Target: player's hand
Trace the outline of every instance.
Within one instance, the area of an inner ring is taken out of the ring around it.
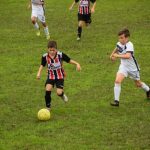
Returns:
[[[41,76],[39,75],[38,74],[36,78],[39,80]]]
[[[69,10],[72,11],[73,7],[70,7]]]
[[[77,64],[76,66],[76,70],[79,71],[81,71],[81,67],[80,64]]]
[[[93,8],[91,8],[91,13],[94,13],[95,11],[95,9]]]
[[[117,55],[119,54],[115,53],[111,56],[117,58],[119,56]]]

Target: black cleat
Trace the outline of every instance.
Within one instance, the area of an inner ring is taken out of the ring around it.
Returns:
[[[150,89],[147,93],[146,91],[147,99],[150,99]]]
[[[115,106],[119,107],[119,101],[117,100],[115,100],[109,104],[112,106]]]

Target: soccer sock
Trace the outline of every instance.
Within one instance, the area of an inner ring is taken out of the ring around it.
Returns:
[[[37,22],[34,24],[35,29],[39,29],[39,26]]]
[[[78,26],[78,37],[81,38],[82,28],[83,27]]]
[[[46,36],[50,35],[49,34],[49,30],[47,25],[45,28],[44,26],[44,31]]]
[[[63,91],[61,95],[59,95],[57,96],[63,97],[64,93]]]
[[[149,86],[148,86],[143,82],[142,81],[142,86],[141,87],[144,91],[148,92],[150,90]]]
[[[51,106],[51,91],[46,91],[45,93],[45,97],[46,107],[50,108]]]
[[[115,83],[114,90],[114,98],[116,99],[113,99],[119,101],[121,90],[121,84],[119,84]]]

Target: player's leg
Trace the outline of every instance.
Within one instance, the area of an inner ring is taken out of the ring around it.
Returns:
[[[44,32],[47,39],[48,41],[50,38],[50,36],[48,27],[46,23],[45,14],[45,12],[44,7],[40,7],[42,8],[38,11],[38,18],[42,24],[43,28],[44,28]]]
[[[51,106],[51,92],[54,85],[54,84],[53,80],[49,80],[49,78],[46,82],[45,87],[45,101],[47,109],[50,110]]]
[[[150,99],[150,87],[143,82],[139,80],[135,80],[135,82],[136,86],[143,89],[146,93],[147,98]]]
[[[86,17],[85,20],[86,18],[85,23],[85,24],[88,28],[89,26],[90,25],[92,21],[91,16],[91,14],[88,14],[84,17]]]
[[[38,23],[37,22],[37,10],[36,9],[32,9],[31,19],[32,23],[34,26],[36,30],[36,35],[39,36],[40,36],[40,28]]]
[[[117,73],[115,81],[114,90],[114,101],[112,102],[111,103],[112,106],[119,106],[120,95],[121,91],[121,84],[125,77],[125,75],[121,73]]]
[[[68,102],[68,98],[64,93],[64,89],[63,91],[64,85],[64,80],[62,79],[56,80],[56,84],[55,82],[56,86],[57,89],[56,90],[58,96],[62,98],[61,99],[65,102]]]
[[[82,29],[85,23],[84,19],[84,15],[80,14],[78,14],[78,26],[77,33],[78,31],[77,36],[77,40],[79,41],[81,39]]]

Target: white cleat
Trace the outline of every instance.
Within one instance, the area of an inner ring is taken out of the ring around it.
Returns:
[[[65,94],[61,97],[62,99],[66,104],[68,102],[68,98]]]
[[[77,41],[80,41],[80,37],[77,37]]]

